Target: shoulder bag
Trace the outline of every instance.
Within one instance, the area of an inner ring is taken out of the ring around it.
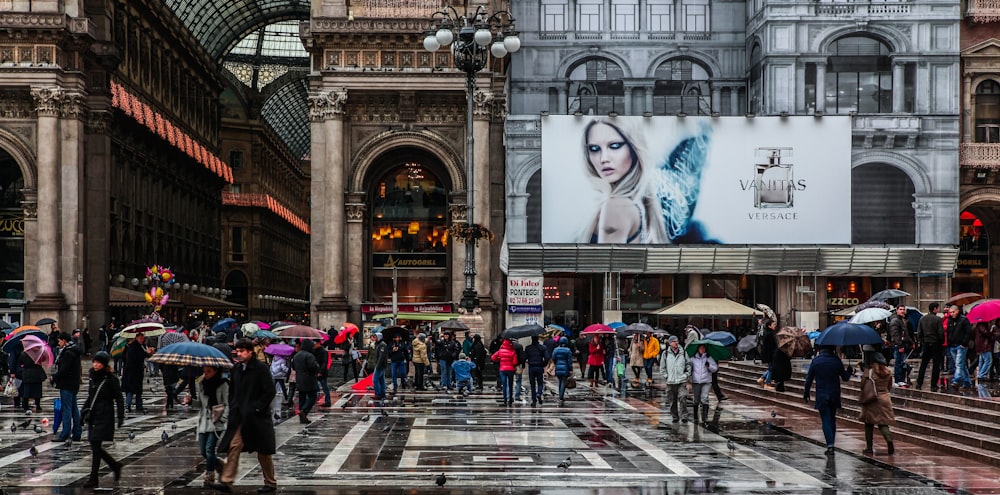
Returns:
[[[859,403],[862,405],[867,405],[877,401],[877,391],[875,382],[872,376],[873,370],[869,367],[869,372],[866,378],[862,380],[861,391],[859,399]]]
[[[98,386],[96,391],[94,395],[90,397],[87,406],[80,410],[81,418],[82,423],[90,423],[92,412],[92,408],[93,404],[98,398],[101,390],[108,378],[104,378]]]

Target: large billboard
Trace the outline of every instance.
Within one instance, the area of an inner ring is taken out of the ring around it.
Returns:
[[[851,244],[851,124],[849,116],[808,117],[643,117],[549,116],[542,118],[542,243],[660,244],[685,243],[762,244]]]

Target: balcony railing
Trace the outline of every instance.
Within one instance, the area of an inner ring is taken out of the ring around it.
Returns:
[[[874,16],[889,16],[901,14],[908,14],[912,11],[910,4],[905,2],[885,1],[870,1],[872,2],[842,3],[822,2],[815,4],[815,15],[842,16],[871,15]]]
[[[971,17],[973,22],[980,23],[987,23],[1000,21],[1000,0],[969,0],[968,3],[967,17]]]
[[[1000,168],[1000,143],[962,143],[960,150],[960,165],[964,167],[975,167]]]

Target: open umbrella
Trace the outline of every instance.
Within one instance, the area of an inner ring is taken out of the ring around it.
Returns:
[[[357,326],[352,323],[345,323],[341,328],[338,334],[334,338],[334,344],[342,344],[348,340],[346,339],[353,338],[357,334],[359,330]]]
[[[805,355],[812,349],[812,344],[809,339],[801,329],[794,327],[782,327],[775,335],[779,349],[790,357],[800,357]]]
[[[891,310],[893,308],[889,304],[883,301],[871,300],[856,305],[854,309],[854,314],[869,308],[879,308],[887,310]]]
[[[599,323],[595,323],[586,327],[581,333],[581,335],[611,334],[615,333],[614,329],[607,325]]]
[[[122,337],[119,332],[114,338],[110,352],[111,357],[117,357],[123,353],[128,343],[128,338]]]
[[[177,343],[191,341],[188,337],[181,333],[177,332],[168,332],[160,337],[157,344],[159,349],[161,349],[169,345]]]
[[[858,312],[850,319],[850,323],[855,323],[862,324],[877,321],[884,321],[892,314],[890,310],[874,307],[864,309]]]
[[[757,335],[747,335],[740,339],[740,340],[737,344],[737,351],[743,353],[749,352],[757,347]]]
[[[215,333],[226,331],[229,327],[236,324],[235,319],[231,318],[224,318],[216,322],[212,327],[212,331]]]
[[[624,322],[618,321],[614,321],[616,322],[612,322],[605,324],[616,331],[618,328],[622,328],[627,326]]]
[[[653,327],[645,323],[637,322],[625,326],[625,329],[633,334],[637,332],[646,333],[651,333],[655,330]]]
[[[45,340],[34,335],[26,335],[21,340],[23,347],[23,352],[29,356],[33,362],[45,368],[49,367],[54,363],[54,358],[51,350]]]
[[[254,338],[256,333],[261,330],[257,324],[250,322],[244,323],[241,327],[241,331],[244,336],[248,338]]]
[[[203,367],[207,366],[229,368],[233,367],[233,360],[218,349],[212,346],[195,342],[182,342],[169,345],[161,349],[148,359],[151,362],[170,365]]]
[[[731,351],[723,345],[714,340],[706,339],[701,339],[691,342],[685,349],[685,350],[689,356],[694,356],[696,353],[699,346],[704,344],[707,354],[717,362],[731,357]]]
[[[34,336],[39,338],[39,339],[47,341],[47,335],[43,332],[39,330],[25,330],[15,334],[13,333],[7,336],[7,340],[3,344],[2,349],[4,352],[11,353],[16,349],[22,339],[28,336]]]
[[[1000,300],[994,299],[978,304],[971,309],[967,315],[970,322],[975,323],[994,320],[1000,318]]]
[[[981,294],[975,293],[962,293],[956,295],[945,301],[945,305],[953,305],[962,306],[980,300],[984,298]]]
[[[277,334],[271,331],[267,330],[260,330],[253,336],[257,339],[276,339],[280,337]]]
[[[764,304],[758,303],[755,307],[763,312],[765,317],[774,321],[778,321],[776,315],[772,308]]]
[[[257,320],[250,322],[257,325],[259,329],[264,330],[271,330],[271,326],[269,323],[261,321],[255,321]]]
[[[445,321],[441,323],[436,326],[437,329],[458,330],[469,330],[469,327],[463,323],[454,318]]]
[[[544,340],[550,337],[554,338],[558,338],[561,336],[566,335],[566,329],[559,325],[554,324],[550,324],[545,326],[543,333],[538,336]]]
[[[889,299],[892,299],[909,296],[911,294],[901,290],[895,289],[886,289],[873,294],[868,300],[885,301]]]
[[[163,324],[149,321],[138,321],[127,326],[118,334],[119,336],[127,339],[134,338],[141,333],[148,337],[159,336],[167,333]]]
[[[43,333],[39,327],[32,325],[24,325],[16,328],[11,331],[5,338],[9,341],[19,334],[23,332],[34,331],[40,332],[45,337],[44,331]]]
[[[35,324],[37,326],[47,325],[51,324],[56,323],[56,320],[52,318],[43,318],[38,320]]]
[[[704,339],[716,341],[724,346],[728,346],[736,343],[737,341],[736,337],[732,333],[725,331],[714,331],[704,335]]]
[[[545,330],[542,326],[534,323],[507,328],[501,334],[502,339],[517,339],[521,338],[541,335]]]
[[[411,334],[410,330],[405,327],[401,326],[391,326],[387,327],[381,332],[385,341],[390,341],[394,340],[395,336],[400,336],[403,341],[409,341],[411,338]]]
[[[285,327],[275,332],[279,338],[292,338],[316,340],[326,340],[330,337],[325,333],[313,328],[301,325],[293,325],[291,326]]]
[[[0,320],[0,330],[6,330],[14,328],[14,325],[3,320]]]
[[[279,344],[271,344],[264,348],[264,353],[266,354],[278,356],[291,356],[294,352],[294,347],[286,344],[277,343]]]
[[[882,337],[873,329],[866,325],[859,324],[842,321],[831,326],[824,330],[816,340],[815,346],[841,346],[882,344]]]
[[[270,323],[271,327],[270,330],[277,333],[281,330],[297,325],[297,323],[284,321],[276,321]]]

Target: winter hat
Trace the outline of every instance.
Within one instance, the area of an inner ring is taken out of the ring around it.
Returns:
[[[562,346],[567,346],[569,341],[568,340],[566,337],[560,337],[558,343]]]
[[[419,333],[417,336],[417,338],[421,341],[425,341],[426,339],[426,334],[424,333]]]
[[[372,335],[376,338],[376,341],[380,341],[383,339],[383,335],[380,333],[376,333]]]
[[[467,356],[464,352],[459,354],[459,359],[463,360],[467,358]]]
[[[93,360],[101,363],[105,366],[109,365],[111,357],[106,351],[100,351],[93,355]]]
[[[677,336],[675,336],[671,335],[668,339],[668,343],[673,342],[678,342],[679,340]]]

